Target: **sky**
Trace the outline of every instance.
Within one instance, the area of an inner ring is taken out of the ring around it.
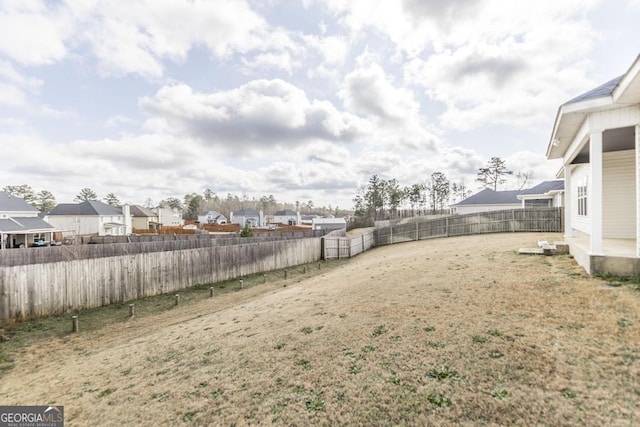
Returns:
[[[212,190],[222,198],[229,193],[250,198],[273,194],[278,202],[313,201],[314,205],[351,209],[356,192],[375,174],[407,186],[426,181],[433,172],[443,172],[449,180],[479,191],[476,173],[492,157],[501,157],[512,172],[533,173],[533,183],[553,178],[561,165],[544,158],[559,105],[627,71],[640,52],[640,0],[446,0],[67,0],[0,0],[0,186],[28,184],[36,191],[50,190],[59,202],[71,202],[83,187],[91,188],[102,198],[113,192],[124,202],[138,204]]]

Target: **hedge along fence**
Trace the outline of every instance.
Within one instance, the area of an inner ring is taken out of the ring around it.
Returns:
[[[191,249],[149,252],[24,265],[6,266],[0,267],[0,320],[27,320],[66,313],[70,311],[101,306],[180,290],[199,284],[217,282],[248,275],[318,261],[321,255],[320,237],[306,239],[263,241],[255,241],[248,244],[221,245]],[[102,245],[91,245],[87,247],[98,247]]]
[[[520,232],[562,232],[564,228],[562,208],[533,208],[529,209],[523,209],[492,211],[460,215],[456,215],[410,224],[402,224],[375,230],[375,242],[376,246],[434,238],[491,233]]]

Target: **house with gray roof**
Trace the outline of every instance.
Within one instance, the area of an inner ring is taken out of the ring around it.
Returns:
[[[130,207],[124,204],[121,209],[98,201],[91,200],[79,203],[67,203],[59,204],[47,214],[46,220],[57,228],[75,236],[92,236],[125,235],[131,232],[132,220],[131,222]]]
[[[530,189],[522,191],[517,197],[522,203],[522,208],[549,207],[562,207],[564,203],[564,180],[552,180],[548,181],[545,181],[537,185]]]
[[[230,224],[237,224],[241,227],[243,227],[247,224],[252,227],[264,227],[265,223],[263,211],[259,211],[255,209],[244,209],[239,211],[231,213]]]
[[[198,222],[201,224],[227,224],[227,217],[222,214],[216,211],[211,210],[198,215]]]
[[[281,210],[275,212],[273,218],[272,223],[282,225],[301,225],[302,223],[300,213],[292,210]]]
[[[0,249],[10,248],[49,245],[53,240],[53,233],[56,229],[50,224],[38,217],[39,211],[23,199],[9,193],[0,191]]]
[[[130,211],[132,226],[133,229],[146,230],[157,230],[163,227],[159,220],[158,214],[150,209],[143,207],[139,205],[130,205]]]
[[[509,209],[517,209],[522,207],[522,203],[517,197],[522,191],[496,191],[487,188],[465,199],[458,203],[451,205],[452,213],[457,214],[465,214],[489,211]]]
[[[635,275],[640,274],[640,139],[640,55],[622,76],[613,79],[564,103],[558,109],[547,149],[547,159],[562,161],[562,166],[557,178],[564,178],[565,206],[564,210],[565,238],[575,259],[591,274],[608,273],[619,275]]]

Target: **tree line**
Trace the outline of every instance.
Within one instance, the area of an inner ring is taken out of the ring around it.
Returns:
[[[290,209],[300,213],[324,215],[332,214],[338,216],[347,215],[351,212],[335,207],[316,206],[312,200],[304,201],[296,201],[292,203],[277,201],[273,195],[268,195],[250,198],[246,195],[239,196],[229,193],[225,196],[219,196],[212,189],[207,189],[201,195],[194,192],[185,194],[182,198],[172,197],[155,202],[151,198],[147,198],[142,206],[151,209],[160,207],[169,208],[182,214],[185,219],[196,220],[199,214],[211,210],[228,215],[232,212],[236,212],[243,209],[252,209],[261,210],[267,215],[272,215],[279,210]],[[47,190],[35,191],[29,184],[3,186],[3,191],[23,199],[41,212],[50,212],[57,204],[54,194]],[[118,196],[111,192],[100,198],[91,188],[85,187],[74,197],[74,202],[100,201],[118,208],[123,204]]]
[[[431,174],[426,181],[406,186],[400,186],[395,178],[385,180],[376,175],[371,176],[367,184],[359,188],[357,194],[353,199],[355,216],[363,218],[380,219],[397,217],[400,210],[409,210],[411,216],[422,213],[435,213],[446,210],[450,203],[460,202],[471,195],[472,191],[463,180],[453,182],[443,173],[438,171]],[[483,187],[497,191],[499,187],[506,183],[508,177],[514,175],[518,184],[518,189],[523,189],[533,177],[533,172],[519,172],[515,174],[507,168],[505,161],[498,157],[492,157],[485,166],[479,168],[475,180]]]

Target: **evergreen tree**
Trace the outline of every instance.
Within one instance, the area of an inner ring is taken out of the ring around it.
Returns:
[[[94,191],[89,188],[83,188],[80,192],[75,198],[74,201],[82,202],[89,201],[95,201],[99,200],[97,195]]]
[[[53,209],[56,205],[56,200],[54,195],[50,191],[46,190],[42,190],[36,194],[35,198],[34,205],[39,211],[44,212],[48,212]]]
[[[506,183],[506,176],[514,174],[513,172],[507,169],[505,161],[498,157],[492,157],[485,167],[479,169],[476,180],[481,183],[483,187],[492,189],[496,192],[499,185]]]

